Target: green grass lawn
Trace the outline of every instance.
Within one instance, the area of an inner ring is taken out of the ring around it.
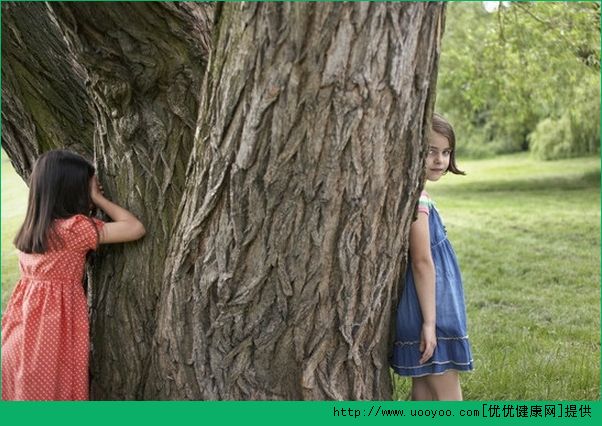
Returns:
[[[465,399],[490,400],[573,400],[600,398],[600,162],[598,158],[575,159],[551,162],[537,162],[524,155],[513,155],[489,160],[460,162],[468,176],[447,175],[438,182],[427,184],[427,189],[436,202],[458,256],[464,279],[470,335],[475,363],[475,372],[461,375]],[[397,398],[406,399],[409,387],[409,380],[396,379]]]
[[[468,176],[447,175],[440,182],[428,184],[427,189],[436,202],[458,255],[465,282],[470,336],[472,341],[476,370],[462,376],[465,399],[478,400],[596,400],[600,398],[600,163],[598,157],[550,162],[537,162],[524,155],[513,155],[489,160],[459,162]],[[2,308],[18,278],[16,254],[11,241],[25,213],[27,188],[15,173],[3,152],[2,159]],[[410,381],[396,378],[396,398],[407,398]]]
[[[22,179],[17,175],[4,151],[0,149],[1,153],[1,252],[2,311],[4,310],[12,289],[19,277],[18,268],[17,252],[12,242],[15,235],[24,218],[27,205],[27,187]]]

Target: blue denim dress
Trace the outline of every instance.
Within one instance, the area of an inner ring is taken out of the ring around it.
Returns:
[[[421,354],[419,349],[421,328],[423,321],[409,259],[405,280],[405,286],[398,307],[396,319],[396,337],[391,364],[393,369],[400,375],[415,377],[434,374],[441,374],[448,370],[468,371],[473,369],[473,361],[467,331],[465,302],[461,275],[455,253],[448,239],[444,225],[433,203],[429,199],[429,227],[431,243],[431,250],[436,272],[436,326],[437,346],[431,359],[421,365],[419,361]]]

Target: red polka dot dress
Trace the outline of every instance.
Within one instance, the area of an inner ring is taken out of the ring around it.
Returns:
[[[82,285],[86,253],[97,248],[98,236],[104,222],[81,215],[77,215],[67,219],[59,219],[54,222],[54,227],[62,242],[51,243],[48,251],[43,254],[19,254],[21,278],[14,290],[2,319],[2,400],[88,400],[88,385],[89,330],[87,302]]]

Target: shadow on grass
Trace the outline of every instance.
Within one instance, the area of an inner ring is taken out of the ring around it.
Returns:
[[[531,192],[556,191],[560,190],[565,191],[589,189],[599,189],[601,174],[599,169],[581,174],[563,175],[558,175],[547,177],[539,177],[519,179],[475,182],[460,184],[456,184],[453,190],[462,191],[487,192],[512,192],[516,191],[527,192]]]

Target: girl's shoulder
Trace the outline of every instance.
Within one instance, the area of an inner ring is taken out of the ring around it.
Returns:
[[[418,207],[418,211],[424,213],[428,215],[429,214],[431,209],[435,206],[435,203],[427,192],[423,190],[419,198]]]
[[[55,222],[59,229],[72,230],[78,230],[82,228],[102,226],[103,222],[95,218],[87,216],[83,214],[77,214],[68,218],[60,219],[56,219]]]
[[[93,250],[98,246],[99,234],[104,224],[101,220],[81,214],[77,214],[68,218],[55,220],[55,229],[59,236],[63,241],[64,245],[71,248]]]

